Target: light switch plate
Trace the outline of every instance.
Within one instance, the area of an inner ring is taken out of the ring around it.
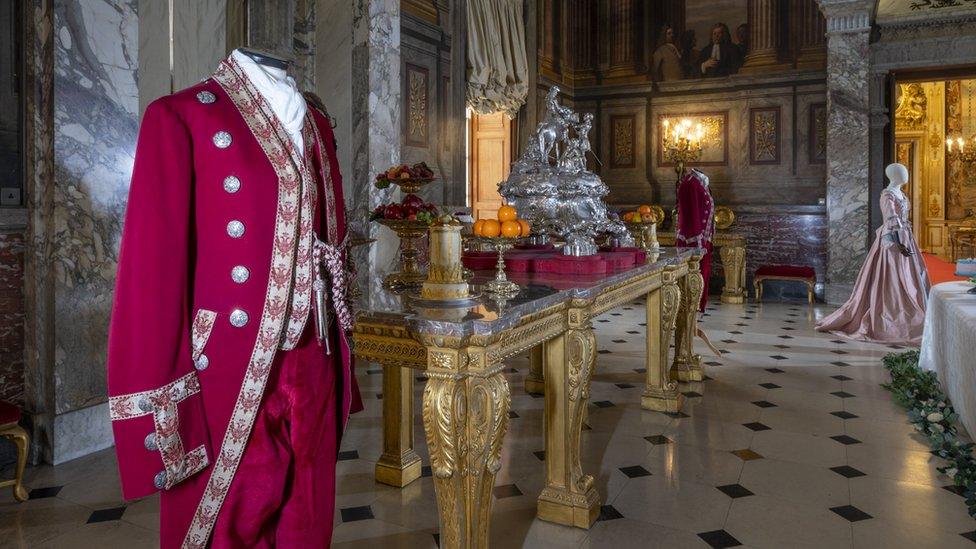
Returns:
[[[5,206],[19,206],[21,203],[21,188],[6,187],[1,189],[0,190],[0,205]]]

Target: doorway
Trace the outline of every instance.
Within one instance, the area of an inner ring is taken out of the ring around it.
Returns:
[[[976,226],[976,111],[976,74],[935,77],[899,77],[893,84],[894,122],[894,138],[893,161],[905,165],[909,172],[909,182],[904,190],[911,202],[910,220],[920,249],[953,262],[958,252],[956,239],[961,227]]]
[[[513,135],[512,134],[513,122],[504,112],[484,115],[469,110],[468,117],[469,200],[474,218],[494,218],[498,209],[502,204],[502,199],[498,192],[498,184],[506,180],[509,174],[512,160]]]

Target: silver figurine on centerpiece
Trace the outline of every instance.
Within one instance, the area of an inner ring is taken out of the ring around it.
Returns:
[[[558,103],[559,87],[553,86],[547,95],[545,115],[528,142],[520,159],[513,164],[509,179],[499,184],[500,194],[517,209],[520,217],[531,222],[534,232],[552,234],[564,240],[563,255],[586,256],[595,254],[598,250],[593,238],[599,234],[610,234],[624,245],[632,245],[632,238],[622,223],[609,217],[603,198],[609,193],[609,188],[597,175],[586,169],[586,155],[591,149],[589,136],[593,123],[593,115],[589,113],[582,115]]]

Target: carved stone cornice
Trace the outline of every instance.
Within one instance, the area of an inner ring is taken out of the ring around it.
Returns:
[[[826,18],[828,34],[870,32],[874,2],[870,0],[818,0],[821,10]]]

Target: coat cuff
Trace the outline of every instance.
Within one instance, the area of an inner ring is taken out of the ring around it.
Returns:
[[[142,497],[158,490],[167,490],[206,468],[210,461],[210,445],[200,385],[195,370],[157,389],[110,397],[110,409],[124,497],[130,499]]]

